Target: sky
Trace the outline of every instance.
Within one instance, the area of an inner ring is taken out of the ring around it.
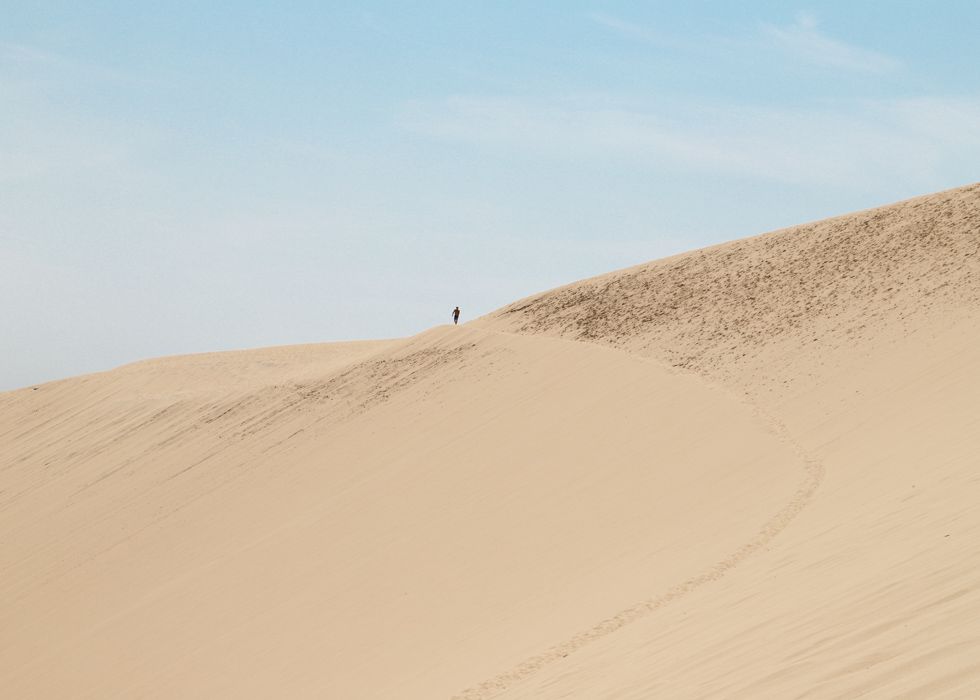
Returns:
[[[287,344],[404,337],[447,322],[458,304],[463,322],[535,292],[664,256],[975,182],[980,161],[980,4],[972,1],[808,2],[390,2],[73,2],[36,0],[0,6],[0,391],[95,371],[150,357]]]

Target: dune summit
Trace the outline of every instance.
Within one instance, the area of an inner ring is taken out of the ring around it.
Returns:
[[[299,346],[165,358],[0,394],[0,680],[6,697],[192,698],[202,697],[435,698],[963,698],[980,696],[980,413],[980,184],[659,260],[536,295],[466,324],[440,327],[403,340]]]

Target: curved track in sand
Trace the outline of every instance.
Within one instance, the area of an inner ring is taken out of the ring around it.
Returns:
[[[819,467],[801,488],[795,449],[778,425],[702,380],[627,353],[580,342],[449,326],[380,347],[275,349],[161,360],[4,396],[10,421],[0,433],[10,446],[0,461],[12,508],[1,509],[5,570],[0,582],[8,614],[0,638],[12,652],[0,667],[7,696],[29,698],[84,694],[94,697],[271,697],[277,694],[375,698],[446,698],[486,677],[461,697],[490,696],[729,570],[773,538],[806,503],[819,482]]]
[[[655,596],[646,599],[602,621],[565,641],[529,658],[517,666],[509,670],[453,696],[451,700],[487,700],[534,674],[543,668],[624,627],[700,587],[723,576],[777,537],[808,504],[823,481],[824,471],[822,464],[789,435],[784,426],[756,406],[694,374],[712,389],[723,392],[751,409],[770,432],[793,450],[801,460],[805,477],[803,482],[789,502],[770,519],[755,536],[725,558],[695,575]],[[630,355],[647,363],[654,361]],[[673,368],[661,365],[673,373],[677,371]]]

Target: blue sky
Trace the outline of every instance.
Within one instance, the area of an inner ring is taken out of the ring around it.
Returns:
[[[405,336],[448,321],[459,304],[464,321],[537,291],[678,252],[975,182],[980,152],[980,56],[975,35],[980,9],[975,2],[591,2],[322,3],[318,2],[36,2],[0,6],[0,389],[8,389],[160,355],[297,343]]]

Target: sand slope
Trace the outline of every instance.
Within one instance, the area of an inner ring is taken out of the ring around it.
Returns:
[[[444,697],[622,611],[653,593],[723,571],[726,560],[766,528],[770,538],[787,517],[770,524],[795,498],[807,476],[797,455],[747,406],[689,376],[600,347],[451,327],[381,346],[306,348],[303,365],[292,348],[160,360],[4,395],[3,634],[5,687],[17,696],[165,697],[188,696]],[[240,377],[260,378],[235,387]]]
[[[627,698],[672,697],[971,697],[980,695],[980,479],[978,281],[980,188],[972,186],[663,260],[537,295],[461,327],[439,327],[405,340],[303,346],[169,358],[0,394],[0,679],[6,697]]]
[[[719,246],[577,283],[515,304],[477,322],[484,327],[567,338],[609,346],[689,370],[741,396],[776,418],[825,470],[823,482],[806,510],[766,549],[721,580],[579,655],[573,667],[553,666],[499,697],[671,697],[980,698],[980,472],[980,317],[980,186],[972,186]]]

